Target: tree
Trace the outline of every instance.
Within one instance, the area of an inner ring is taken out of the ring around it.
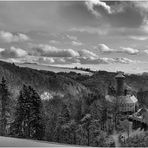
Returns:
[[[123,131],[127,132],[128,137],[129,139],[130,132],[132,128],[132,122],[130,122],[126,119],[122,121],[120,121],[121,129],[122,127]]]
[[[148,137],[147,132],[141,132],[134,134],[130,136],[130,137],[125,140],[125,143],[121,143],[123,144],[120,146],[125,147],[147,147],[148,145]]]
[[[30,86],[23,85],[23,87],[20,93],[17,104],[15,116],[15,120],[12,126],[13,126],[12,128],[13,132],[12,133],[17,136],[20,136],[25,138],[42,139],[43,139],[44,133],[44,121],[42,109],[42,103],[40,97],[34,89]]]
[[[63,131],[68,130],[70,129],[64,127],[68,127],[63,125],[66,125],[70,120],[70,114],[66,104],[64,104],[61,112],[58,116],[57,119],[57,121],[54,133],[54,141],[59,142],[63,142],[63,138],[62,137],[66,136],[64,134],[66,133]]]
[[[90,143],[90,130],[91,118],[92,120],[91,114],[86,114],[81,121],[82,121],[84,129],[87,131],[87,144],[89,147]]]
[[[63,108],[61,112],[60,117],[64,119],[63,120],[64,122],[68,122],[70,119],[70,113],[68,108],[66,104],[65,105],[64,103]]]
[[[9,112],[10,95],[10,93],[9,93],[5,78],[3,76],[2,79],[0,86],[1,100],[1,135],[3,136],[7,134],[6,129],[7,123],[7,119]]]

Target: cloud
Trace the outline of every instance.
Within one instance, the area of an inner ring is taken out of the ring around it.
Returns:
[[[91,58],[89,57],[93,58],[97,58],[99,56],[97,55],[91,51],[84,49],[83,49],[78,51],[80,56],[83,57],[84,57]]]
[[[119,63],[124,64],[135,63],[136,61],[126,58],[115,58],[114,61],[114,63]]]
[[[138,54],[139,52],[139,50],[137,49],[132,48],[128,47],[120,47],[121,50],[117,51],[118,52],[130,54]]]
[[[84,57],[82,57],[78,60],[80,60],[80,64],[114,64],[116,63],[120,64],[118,63],[123,64],[135,63],[136,61],[126,58],[121,57],[119,58],[109,58],[105,57],[101,58],[90,58],[86,57],[88,58]]]
[[[123,64],[127,64],[135,62],[137,62],[130,59],[122,57],[118,57],[120,58],[101,58],[102,60],[108,64],[118,63]]]
[[[99,50],[100,51],[104,53],[106,53],[115,52],[116,50],[109,48],[107,45],[103,44],[99,44],[97,47]]]
[[[12,47],[9,48],[11,49],[4,49],[0,50],[0,53],[1,57],[6,58],[19,58],[27,56],[28,54],[26,51],[20,48],[17,48],[12,46]]]
[[[90,1],[86,1],[85,3],[89,11],[90,10],[92,13],[93,14],[98,17],[99,15],[100,17],[100,13],[94,8],[97,6],[104,8],[104,10],[105,10],[109,13],[111,13],[111,9],[109,5],[108,6],[105,2],[98,0],[88,0]]]
[[[85,4],[86,8],[98,19],[99,19],[99,22],[101,22],[105,24],[109,23],[111,27],[120,28],[120,27],[131,28],[139,28],[143,23],[146,18],[147,21],[148,11],[148,2],[144,2],[140,1],[141,2],[135,1],[111,1],[93,0],[88,0],[90,1],[86,1]]]
[[[61,42],[54,40],[50,40],[49,43],[53,44],[57,44]]]
[[[44,44],[38,44],[40,45],[35,45],[34,47],[34,44],[30,53],[31,55],[35,55],[49,57],[75,57],[79,56],[79,53],[78,52],[73,50],[74,49],[60,49],[53,46],[48,45]]]
[[[111,58],[105,57],[101,58],[97,57],[99,58],[87,57],[50,57],[34,56],[29,56],[20,58],[11,57],[4,59],[12,62],[22,62],[20,63],[24,62],[35,63],[49,65],[55,65],[59,64],[57,65],[74,64],[92,64],[96,65],[101,64],[127,64],[134,63],[138,62],[127,58],[122,57],[118,58]]]
[[[47,64],[51,64],[55,63],[55,62],[54,58],[50,57],[40,57],[37,59],[38,63]]]
[[[72,57],[42,57],[38,56],[40,57],[35,56],[33,59],[34,60],[30,60],[29,58],[29,61],[33,62],[34,64],[34,62],[40,64],[46,64],[47,65],[52,64],[56,65],[57,64],[63,64],[61,65],[65,64],[80,63],[80,60],[76,58]]]
[[[144,50],[144,53],[148,54],[148,50],[146,50],[148,49]]]
[[[84,44],[78,41],[72,41],[72,45],[76,46],[80,46]]]
[[[76,36],[68,35],[67,36],[68,39],[77,41],[78,40]]]
[[[143,41],[148,39],[148,36],[129,36],[130,39],[136,40]]]
[[[125,11],[126,11],[127,8],[139,9],[138,11],[142,12],[140,13],[148,12],[148,2],[146,1],[132,1],[134,0],[130,1],[113,1],[109,3],[107,1],[105,2],[106,1],[96,0],[88,0],[90,1],[86,1],[85,4],[87,6],[88,10],[90,10],[92,13],[93,14],[97,16],[100,16],[99,9],[97,9],[97,7],[101,7],[102,8],[109,14],[117,13],[121,13]]]
[[[9,43],[10,42],[21,42],[30,40],[30,38],[26,35],[22,33],[13,33],[4,31],[0,31],[0,37],[5,41]]]
[[[105,53],[124,53],[134,55],[139,53],[139,50],[137,49],[132,48],[128,47],[121,47],[118,49],[113,49],[108,47],[108,46],[104,44],[100,44],[96,47],[94,47],[100,51],[100,52]]]
[[[108,33],[108,29],[107,25],[105,26],[102,27],[104,28],[99,27],[101,28],[95,27],[90,27],[86,26],[82,28],[81,27],[77,28],[72,28],[68,31],[74,32],[78,32],[82,33],[85,32],[91,34],[105,35]]]

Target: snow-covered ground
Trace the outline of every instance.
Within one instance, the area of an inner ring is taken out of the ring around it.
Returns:
[[[68,145],[55,143],[43,141],[31,140],[29,140],[17,138],[4,137],[0,136],[0,147],[76,147],[74,146]]]

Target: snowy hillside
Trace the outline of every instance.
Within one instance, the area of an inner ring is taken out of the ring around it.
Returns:
[[[48,142],[33,140],[29,140],[16,138],[4,137],[0,136],[0,147],[75,147],[73,146],[63,144],[59,144],[51,142],[52,143]]]

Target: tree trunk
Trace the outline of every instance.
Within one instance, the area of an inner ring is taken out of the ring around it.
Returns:
[[[90,138],[89,127],[87,131],[88,137],[88,141],[87,145],[89,146],[90,142],[89,136]]]
[[[76,132],[74,130],[74,143],[75,145],[77,141],[76,140]]]

